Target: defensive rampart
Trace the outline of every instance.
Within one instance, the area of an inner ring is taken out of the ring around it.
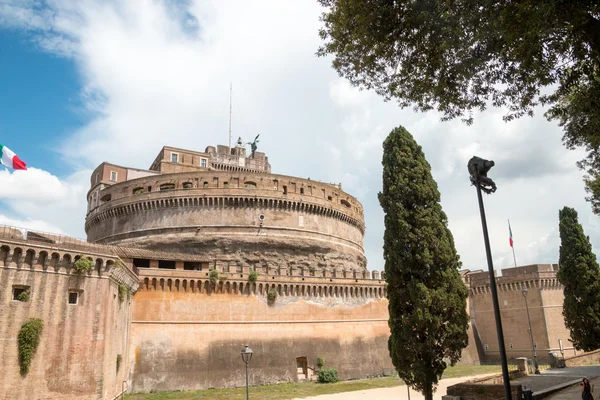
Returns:
[[[110,399],[122,391],[128,370],[118,363],[129,359],[128,344],[131,316],[131,296],[119,296],[120,284],[132,295],[138,288],[137,276],[114,256],[101,247],[73,241],[71,246],[66,243],[60,243],[59,236],[53,235],[37,240],[28,240],[15,229],[2,229],[0,233],[0,356],[2,360],[2,372],[0,376],[0,399]],[[44,325],[40,342],[28,373],[20,375],[17,337],[22,324],[31,318],[40,318]],[[72,266],[81,257],[93,259],[94,267],[88,274],[77,274]]]
[[[498,295],[507,355],[511,359],[522,357],[532,358],[532,346],[529,333],[529,319],[538,360],[545,363],[549,352],[560,352],[559,340],[562,344],[566,356],[578,354],[570,341],[570,332],[565,326],[562,311],[564,297],[563,287],[555,276],[558,265],[544,264],[537,264],[502,270],[502,276],[497,278]],[[481,360],[487,362],[497,362],[499,358],[498,345],[488,272],[476,272],[466,275],[471,290],[470,298],[472,323],[476,339],[482,350]]]
[[[315,372],[317,356],[325,357],[327,366],[337,368],[342,379],[365,377],[394,371],[387,349],[389,333],[385,286],[376,273],[373,279],[287,276],[259,274],[255,282],[249,282],[249,273],[223,273],[212,283],[208,273],[200,271],[168,271],[144,268],[139,270],[141,284],[133,306],[132,335],[132,387],[133,391],[199,389],[203,388],[239,386],[245,384],[245,371],[239,353],[246,343],[255,351],[250,367],[250,383],[254,385],[307,379]]]

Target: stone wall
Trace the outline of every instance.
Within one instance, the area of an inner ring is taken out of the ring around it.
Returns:
[[[522,357],[532,358],[532,348],[529,334],[526,304],[522,289],[527,287],[527,300],[538,360],[545,363],[549,352],[558,351],[559,346],[558,339],[562,340],[566,355],[573,355],[577,354],[569,339],[570,335],[562,316],[563,288],[556,279],[556,272],[553,265],[546,264],[539,265],[534,265],[502,270],[503,275],[497,278],[498,295],[507,357],[511,359]],[[470,294],[472,323],[483,348],[482,362],[499,362],[499,356],[494,314],[489,281],[489,275],[486,271],[466,275],[472,290]]]
[[[247,343],[254,352],[250,367],[250,384],[254,385],[299,380],[297,358],[306,357],[309,368],[315,369],[318,356],[325,357],[327,367],[337,368],[342,379],[357,378],[394,372],[386,345],[389,335],[387,306],[383,283],[377,280],[258,276],[257,282],[249,283],[246,274],[225,274],[229,278],[224,282],[220,282],[213,288],[205,274],[198,271],[165,271],[145,269],[140,271],[141,289],[136,295],[133,310],[131,353],[135,355],[131,361],[132,391],[169,390],[188,390],[215,387],[242,386],[245,382],[245,369],[239,353]],[[269,301],[267,294],[273,287],[278,293],[276,301]]]
[[[2,360],[2,372],[0,376],[0,399],[110,399],[121,392],[122,384],[127,376],[128,343],[131,315],[131,298],[126,298],[121,302],[118,296],[118,283],[126,284],[131,292],[135,292],[138,285],[133,272],[124,267],[116,268],[114,256],[97,253],[84,253],[84,257],[96,259],[96,267],[88,274],[78,275],[71,266],[79,253],[56,248],[4,241],[0,241],[0,356]],[[17,337],[22,324],[31,318],[40,318],[44,324],[40,343],[27,375],[21,376],[19,367]],[[28,301],[13,300],[15,288],[27,288],[30,294]],[[69,304],[69,293],[77,293],[76,304]],[[120,369],[116,369],[117,354],[121,354],[123,362]]]
[[[102,190],[100,197],[110,200],[90,211],[86,220],[86,232],[90,241],[101,243],[140,247],[163,251],[199,254],[216,262],[247,264],[254,263],[284,267],[301,266],[323,269],[333,268],[366,269],[366,261],[362,244],[364,229],[362,207],[358,201],[340,190],[337,186],[277,175],[221,172],[211,171],[209,175],[205,173],[187,174],[170,174],[124,182]],[[138,189],[145,189],[145,193],[138,194]],[[175,189],[160,191],[167,186]],[[148,194],[148,186],[153,188]]]

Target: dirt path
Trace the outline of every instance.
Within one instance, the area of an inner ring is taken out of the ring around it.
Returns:
[[[295,399],[296,400],[372,400],[408,400],[407,386],[397,386],[397,387],[374,389],[358,391],[347,392],[328,395],[324,395]],[[487,374],[460,378],[444,379],[440,380],[436,393],[434,395],[434,400],[441,400],[442,396],[446,394],[446,388],[458,383],[495,374]],[[424,398],[420,393],[410,390],[410,400],[423,400]]]

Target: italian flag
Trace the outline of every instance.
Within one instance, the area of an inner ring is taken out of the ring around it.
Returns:
[[[6,166],[16,170],[26,170],[26,163],[19,159],[17,155],[5,146],[0,143],[0,153],[1,157],[0,159],[0,163]]]

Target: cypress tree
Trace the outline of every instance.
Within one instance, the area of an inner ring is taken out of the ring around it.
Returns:
[[[407,385],[420,392],[429,400],[433,398],[433,386],[437,383],[448,364],[453,365],[460,359],[461,351],[468,343],[467,331],[469,318],[466,309],[467,289],[460,276],[458,270],[461,264],[454,244],[453,237],[447,225],[448,221],[440,203],[440,194],[431,173],[431,169],[421,148],[406,129],[399,127],[391,131],[383,145],[383,190],[378,197],[385,214],[384,252],[386,280],[388,287],[390,336],[388,346],[392,361],[400,377]]]
[[[557,274],[558,281],[564,286],[564,298],[563,313],[566,327],[570,330],[572,343],[576,349],[587,351],[595,350],[600,347],[600,268],[593,252],[589,239],[584,233],[582,226],[578,221],[578,213],[573,209],[565,206],[559,213],[559,228],[561,243],[559,257],[559,268]]]

